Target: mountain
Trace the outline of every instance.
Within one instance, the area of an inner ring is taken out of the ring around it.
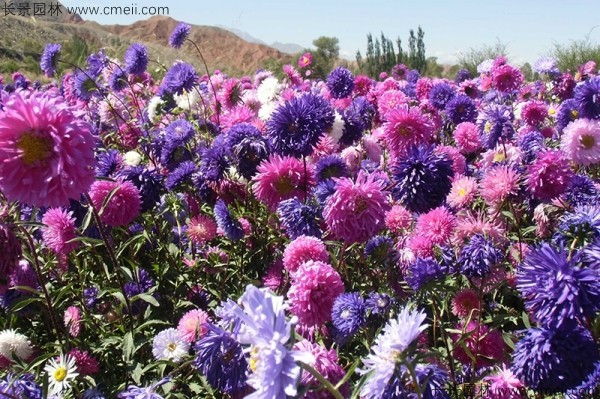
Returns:
[[[127,25],[101,25],[96,22],[83,20],[77,15],[58,16],[51,18],[13,16],[9,15],[0,19],[0,68],[0,74],[12,73],[17,70],[39,74],[39,57],[46,43],[51,42],[62,43],[65,54],[69,50],[73,56],[77,56],[80,63],[85,60],[85,56],[102,48],[111,56],[122,59],[124,51],[131,43],[138,42],[148,46],[149,58],[169,67],[175,60],[182,60],[193,64],[202,75],[205,69],[195,47],[187,43],[179,50],[168,47],[169,35],[179,22],[169,17],[157,16]],[[197,44],[211,72],[216,69],[235,75],[252,73],[269,62],[288,63],[292,62],[292,56],[264,44],[248,42],[230,31],[216,27],[192,25],[189,38]],[[159,65],[153,64],[148,69],[157,69]],[[0,0],[5,3],[11,0]]]
[[[293,43],[283,43],[276,41],[270,44],[270,45],[263,41],[259,39],[254,37],[248,33],[238,29],[218,25],[217,27],[227,30],[233,33],[248,42],[260,44],[267,45],[278,50],[283,53],[288,54],[294,55],[304,50],[306,47]]]
[[[297,54],[301,52],[306,48],[302,46],[294,43],[286,43],[276,42],[278,41],[271,43],[271,47],[275,48],[284,53],[289,54]]]

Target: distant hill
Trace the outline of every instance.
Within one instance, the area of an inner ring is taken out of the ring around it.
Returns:
[[[188,44],[178,50],[168,47],[168,41],[171,31],[179,22],[169,17],[157,16],[128,25],[102,25],[92,21],[84,21],[78,15],[35,17],[8,16],[0,17],[0,74],[5,74],[20,70],[41,74],[38,64],[40,55],[46,43],[55,42],[63,44],[63,48],[93,52],[103,47],[109,55],[121,58],[126,48],[133,42],[145,43],[149,50],[150,58],[168,66],[176,60],[180,59],[195,65],[201,74],[204,70],[195,48]],[[217,27],[192,25],[190,37],[200,48],[210,70],[219,69],[231,74],[245,74],[252,73],[269,62],[288,63],[292,62],[292,56],[267,45],[249,42],[226,30]],[[86,54],[77,54],[84,59]],[[149,67],[155,69],[159,66],[155,65]],[[0,0],[3,4],[9,0]]]
[[[276,49],[283,53],[288,54],[294,55],[302,51],[305,47],[298,44],[292,43],[283,43],[276,41],[270,44],[270,45],[263,41],[254,37],[248,33],[238,29],[224,26],[218,25],[218,27],[229,31],[235,34],[246,41],[252,43],[267,45]]]

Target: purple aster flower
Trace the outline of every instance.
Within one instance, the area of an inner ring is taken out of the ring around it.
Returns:
[[[419,382],[421,394],[423,399],[450,399],[450,397],[446,391],[445,388],[448,376],[445,370],[434,364],[423,365],[422,363],[415,366],[415,372],[416,378]]]
[[[315,166],[315,173],[317,181],[321,181],[336,177],[349,177],[349,172],[348,167],[344,160],[337,154],[331,154],[319,159]]]
[[[491,267],[502,261],[504,257],[502,251],[495,247],[492,241],[488,240],[480,234],[476,234],[471,238],[469,243],[462,248],[458,261],[460,268],[460,272],[468,277],[484,277],[490,271]]]
[[[399,80],[404,80],[406,79],[406,75],[409,71],[407,66],[403,64],[397,64],[392,67],[392,68],[391,72],[394,79]]]
[[[477,121],[482,141],[487,149],[494,149],[500,140],[509,141],[513,136],[515,132],[513,124],[513,114],[510,108],[503,105],[491,104],[483,109],[479,114]]]
[[[81,399],[106,399],[106,397],[102,391],[97,387],[93,387],[88,389],[84,391],[81,397]]]
[[[200,173],[195,173],[192,177],[192,183],[195,190],[195,194],[199,199],[208,204],[214,204],[216,200],[217,195],[206,178]]]
[[[292,240],[303,235],[321,238],[322,233],[317,220],[318,211],[312,205],[302,203],[296,197],[286,200],[280,202],[277,209],[277,214],[286,233]]]
[[[393,177],[395,185],[392,191],[392,197],[403,204],[409,210],[413,212],[426,212],[441,205],[445,200],[451,188],[451,178],[454,174],[451,161],[443,154],[436,154],[433,147],[413,147],[404,159],[400,159],[393,168]]]
[[[546,394],[564,392],[577,386],[586,380],[587,376],[595,370],[595,365],[600,359],[597,346],[588,330],[577,326],[569,329],[539,329],[535,328],[527,330],[525,335],[516,345],[513,354],[513,360],[511,369],[517,378],[530,388],[542,391]]]
[[[336,331],[346,338],[350,337],[359,331],[366,323],[366,311],[367,309],[364,298],[357,292],[351,293],[341,293],[335,300],[332,307],[332,319],[333,325]]]
[[[123,399],[163,399],[163,396],[162,396],[156,392],[157,388],[161,386],[170,381],[170,377],[166,377],[146,387],[139,387],[134,385],[130,385],[126,390],[118,394],[116,398]]]
[[[192,177],[197,170],[197,166],[191,161],[187,161],[181,163],[178,167],[169,174],[165,182],[165,186],[167,190],[171,191],[180,186],[187,183],[191,183]]]
[[[365,246],[364,252],[365,256],[369,256],[372,257],[378,261],[385,261],[389,256],[392,253],[394,245],[393,241],[390,237],[379,235],[368,240]]]
[[[572,205],[576,207],[586,205],[594,205],[599,204],[600,196],[600,192],[594,183],[594,181],[585,175],[576,174],[573,177],[568,188],[565,193],[565,199]]]
[[[455,79],[455,83],[459,84],[467,80],[471,79],[471,75],[468,69],[461,69],[457,71]]]
[[[266,126],[266,134],[275,152],[282,155],[289,155],[297,157],[307,156],[311,154],[320,137],[333,126],[334,114],[332,107],[323,97],[312,94],[305,94],[300,97],[293,98],[277,108],[272,115]]]
[[[169,40],[169,45],[174,48],[179,49],[184,43],[190,33],[191,29],[190,25],[186,24],[187,23],[180,22],[174,29],[171,34]]]
[[[44,50],[40,59],[40,65],[41,69],[48,78],[52,77],[56,71],[62,47],[60,44],[50,43],[45,46]]]
[[[202,150],[202,158],[199,170],[203,178],[207,181],[212,182],[216,182],[222,179],[226,171],[230,165],[228,158],[229,149],[227,148],[224,137],[221,135],[214,140],[211,146]]]
[[[253,125],[246,123],[242,123],[234,126],[227,132],[226,145],[235,164],[239,173],[246,179],[250,179],[256,174],[256,170],[262,161],[268,159],[270,152],[270,146],[258,129]]]
[[[166,73],[159,90],[160,95],[167,94],[177,94],[182,95],[186,91],[192,91],[198,80],[198,75],[193,66],[184,62],[176,62]]]
[[[110,89],[115,92],[119,92],[123,90],[128,87],[127,74],[122,68],[116,67],[109,77],[108,84]]]
[[[140,192],[140,196],[142,200],[141,209],[141,213],[150,210],[160,202],[160,197],[164,189],[161,177],[155,170],[150,170],[141,165],[126,168],[119,173],[119,176],[124,178],[124,180],[130,181],[137,187]]]
[[[455,97],[456,93],[455,89],[447,83],[436,83],[431,89],[429,93],[429,100],[432,105],[439,110],[443,110],[451,99]]]
[[[244,235],[244,233],[241,225],[238,221],[233,218],[227,206],[223,200],[219,199],[216,203],[214,209],[215,218],[218,226],[228,239],[233,241],[240,240]]]
[[[448,117],[452,122],[456,125],[462,122],[475,122],[478,114],[478,112],[474,102],[466,95],[455,95],[446,105],[445,110]]]
[[[352,74],[349,70],[341,66],[336,68],[328,75],[326,83],[332,97],[336,99],[339,99],[347,97],[352,94],[354,87],[354,78]]]
[[[191,160],[191,153],[186,147],[186,146],[194,136],[197,133],[191,123],[183,119],[178,119],[167,126],[164,137],[161,141],[160,155],[161,163],[169,169],[171,170],[176,168],[181,162]]]
[[[139,294],[146,293],[155,285],[155,281],[145,269],[139,268],[133,276],[133,280],[124,285],[123,289],[128,298],[132,298]],[[147,302],[136,298],[131,304],[132,308],[131,310],[133,315],[136,315],[143,312],[147,308],[148,304]]]
[[[96,172],[96,176],[101,177],[111,177],[115,173],[116,173],[123,163],[123,160],[118,150],[111,149],[104,152],[99,152],[97,156]]]
[[[531,131],[520,137],[518,144],[523,152],[524,156],[524,160],[526,163],[530,163],[535,160],[539,151],[545,148],[544,143],[544,137],[540,132],[536,131]]]
[[[577,84],[573,76],[569,72],[565,72],[555,80],[555,84],[552,92],[556,95],[563,101],[573,98],[574,90]]]
[[[446,272],[436,260],[430,257],[426,258],[417,257],[415,261],[410,264],[408,269],[409,273],[406,277],[406,281],[414,291],[418,291],[426,284],[431,281],[442,277]]]
[[[336,182],[332,179],[322,181],[318,182],[314,188],[313,187],[312,193],[316,199],[320,207],[324,207],[326,202],[329,197],[335,193],[336,189]]]
[[[382,315],[386,314],[391,307],[393,300],[388,294],[372,292],[368,296],[365,302],[366,309],[371,312],[372,315]]]
[[[533,68],[534,72],[541,74],[546,74],[550,76],[555,76],[561,73],[559,69],[558,70],[557,61],[552,57],[546,56],[539,59],[534,63]]]
[[[342,135],[340,138],[340,142],[342,145],[351,146],[361,139],[365,130],[365,123],[371,124],[372,119],[369,115],[369,112],[374,111],[374,108],[369,109],[365,103],[361,102],[361,105],[352,105],[344,110],[341,115],[344,125]]]
[[[109,60],[105,53],[103,49],[102,49],[96,53],[93,53],[88,56],[86,62],[87,66],[86,69],[91,76],[95,78],[99,77],[103,69],[109,64]]]
[[[135,75],[140,75],[144,73],[147,67],[148,63],[148,53],[147,48],[143,45],[139,43],[133,43],[126,51],[124,57],[124,69],[127,73]]]
[[[288,349],[289,343],[292,333],[293,323],[286,320],[285,315],[284,298],[280,296],[275,296],[266,289],[258,289],[250,284],[240,299],[241,306],[236,306],[231,309],[241,322],[238,337],[240,343],[251,345],[251,373],[248,377],[248,384],[256,390],[250,397],[259,398],[282,398],[296,395],[302,369],[295,363],[300,360],[307,362],[311,359],[302,352]]]
[[[33,375],[28,373],[16,375],[9,373],[4,380],[0,380],[0,397],[3,398],[32,399],[42,399],[43,390],[41,386],[36,383]]]
[[[211,386],[229,395],[234,395],[241,392],[245,389],[247,380],[246,374],[248,369],[248,364],[246,360],[240,343],[232,337],[230,333],[225,331],[218,327],[208,324],[208,333],[195,344],[196,357],[193,363],[203,376],[204,375]]]
[[[562,132],[567,125],[572,122],[579,118],[579,110],[578,105],[575,99],[568,99],[561,104],[557,114],[556,126],[558,131]]]
[[[99,289],[93,286],[89,287],[88,287],[83,290],[84,302],[85,306],[89,309],[93,309],[97,303],[98,301],[98,297]]]
[[[406,75],[406,79],[409,84],[408,86],[410,86],[415,87],[414,86],[417,82],[421,76],[420,75],[419,71],[417,69],[413,69],[408,71]],[[404,93],[407,94],[408,96],[408,93]],[[412,96],[410,97],[415,97],[413,96]]]
[[[86,72],[81,70],[77,70],[73,76],[73,91],[76,96],[79,100],[85,101],[89,101],[93,96],[99,96],[99,87],[97,82]]]
[[[558,229],[559,233],[573,238],[577,238],[582,242],[583,242],[600,237],[600,206],[592,205],[584,205],[582,206],[578,206],[571,212],[567,212],[563,214],[559,222]]]
[[[600,119],[600,75],[587,80],[582,84],[576,87],[574,93],[574,98],[578,106],[580,117],[591,119]]]
[[[568,259],[569,254],[562,248],[556,249],[544,242],[540,247],[531,250],[517,269],[517,287],[523,296],[527,308],[540,325],[550,328],[559,328],[576,324],[584,321],[586,317],[592,317],[600,307],[600,270],[593,268],[583,268],[577,265],[579,254],[575,254],[572,258]]]
[[[595,271],[600,271],[600,238],[597,238],[594,242],[586,246],[582,251],[582,256],[581,258],[584,269],[585,268],[591,269]]]

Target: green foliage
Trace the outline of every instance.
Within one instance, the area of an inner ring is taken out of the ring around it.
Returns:
[[[458,62],[460,67],[468,70],[472,76],[477,76],[477,66],[487,59],[494,59],[500,56],[507,56],[507,45],[498,40],[494,45],[484,45],[478,48],[472,48],[468,51],[463,53],[461,52],[458,57]]]
[[[399,36],[396,40],[397,52],[394,46],[394,42],[385,36],[382,31],[380,38],[373,39],[371,32],[367,36],[367,50],[364,60],[360,51],[357,52],[356,59],[360,72],[375,78],[382,71],[391,71],[394,66],[398,64],[406,64],[409,68],[418,70],[422,73],[426,71],[427,67],[427,60],[425,55],[424,32],[419,25],[416,35],[413,29],[409,30],[408,52],[405,52],[402,47],[402,42]]]
[[[92,52],[88,45],[86,41],[74,35],[71,40],[64,44],[62,52],[63,56],[63,60],[71,64],[80,66],[85,65],[86,61],[88,55]]]
[[[273,72],[276,77],[281,80],[285,77],[285,75],[283,71],[284,61],[280,59],[272,57],[271,57],[264,61],[263,66],[264,69]]]
[[[555,43],[551,54],[558,61],[558,68],[562,71],[568,70],[572,71],[576,71],[579,66],[589,61],[595,61],[597,65],[600,65],[600,44],[592,42],[589,35],[584,39],[576,41],[572,41],[567,45],[563,45]]]
[[[322,79],[326,78],[329,73],[332,69],[339,55],[339,40],[335,37],[330,37],[322,36],[312,41],[316,49],[311,52],[313,56],[313,61],[311,67],[313,77]]]

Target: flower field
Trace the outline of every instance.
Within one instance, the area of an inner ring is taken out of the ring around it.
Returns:
[[[593,61],[574,71],[560,71],[551,57],[535,64],[536,81],[526,81],[520,70],[501,57],[479,64],[477,77],[462,69],[453,80],[425,77],[401,64],[373,79],[338,66],[323,81],[311,78],[311,53],[283,68],[283,79],[263,69],[250,76],[236,77],[178,62],[156,72],[145,45],[133,43],[119,60],[100,51],[90,54],[85,65],[64,65],[60,44],[47,44],[39,66],[52,83],[33,82],[19,72],[0,80],[0,398],[164,399],[177,398],[381,398],[442,399],[592,398],[599,394],[600,367],[600,76]],[[188,39],[190,27],[180,23],[170,36],[170,47],[196,53],[202,63],[201,45]]]

